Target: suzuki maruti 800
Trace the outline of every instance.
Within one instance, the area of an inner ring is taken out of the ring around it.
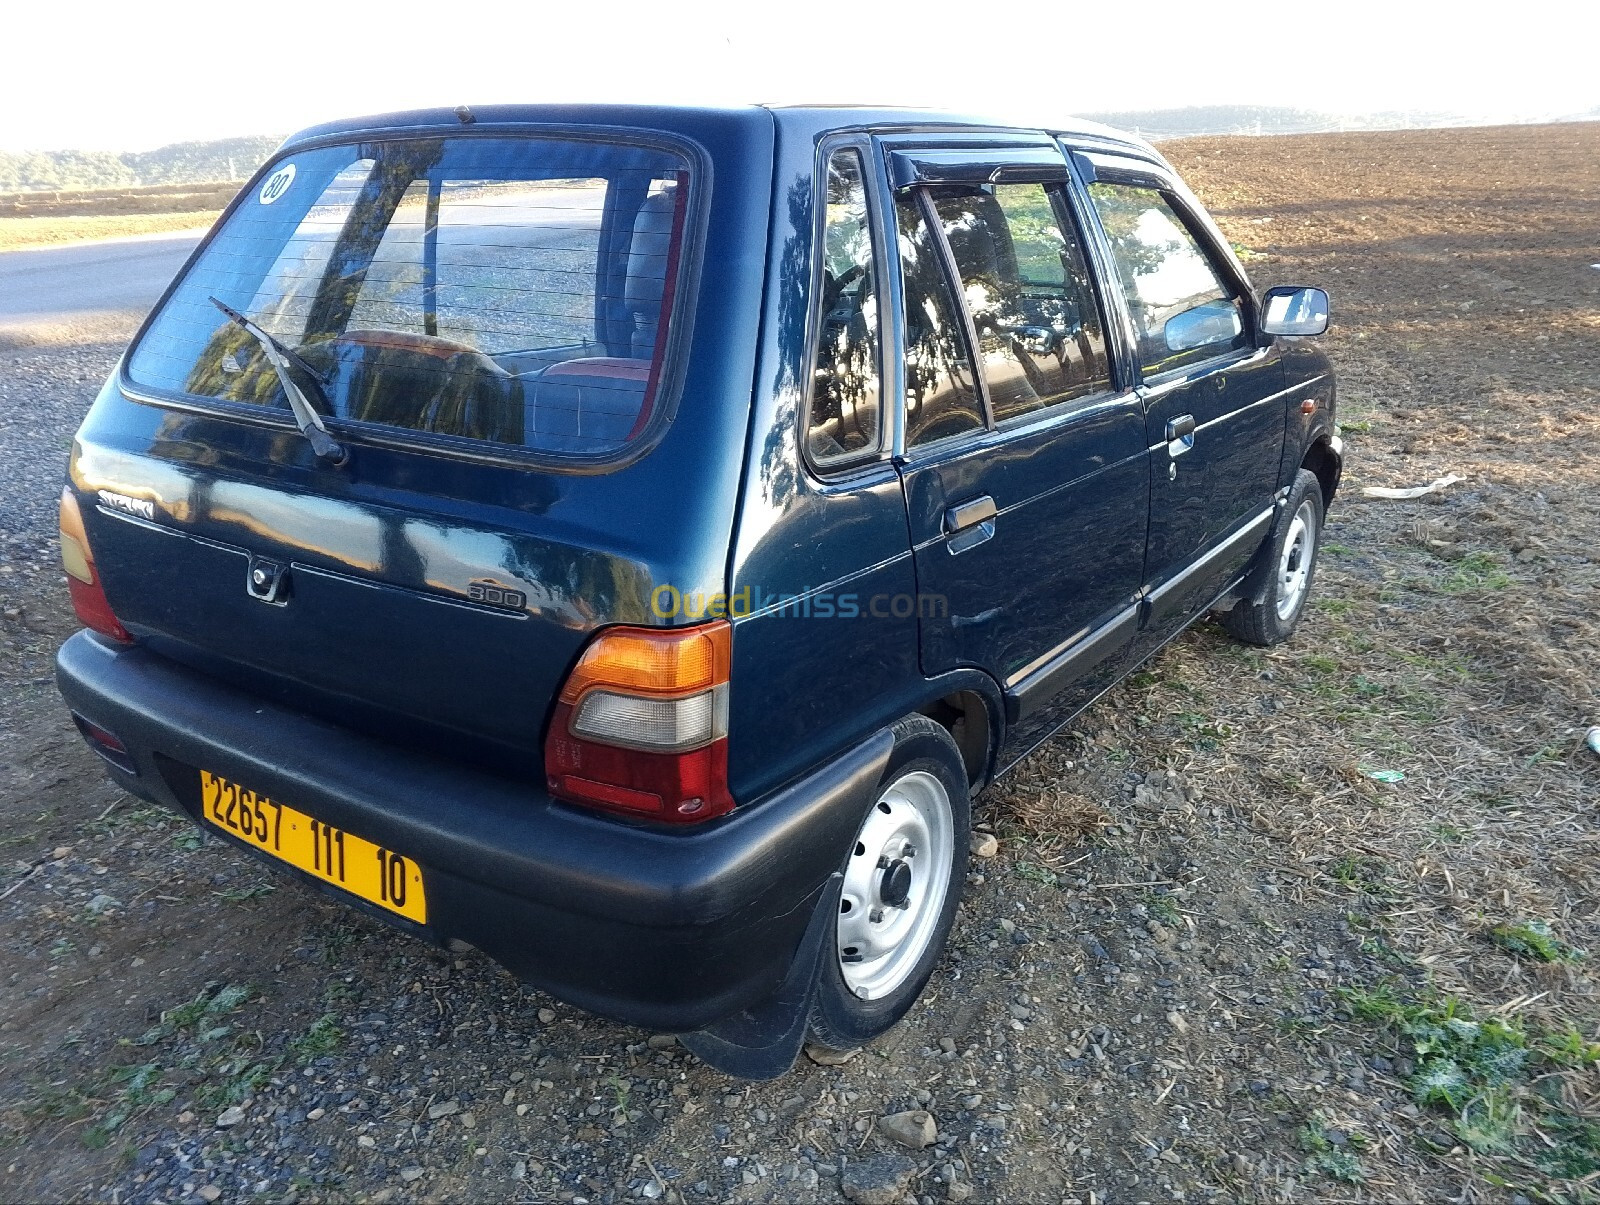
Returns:
[[[934,974],[966,879],[971,797],[1189,624],[1209,611],[1239,640],[1271,645],[1293,632],[1311,586],[1322,519],[1342,472],[1331,367],[1310,339],[1328,325],[1328,297],[1313,287],[1254,291],[1225,240],[1164,159],[1147,144],[1083,123],[1023,128],[924,112],[835,108],[674,109],[586,106],[415,112],[317,127],[291,138],[228,208],[149,317],[78,431],[60,511],[64,559],[82,631],[59,651],[58,684],[82,733],[126,790],[177,809],[238,849],[429,942],[475,945],[534,986],[599,1015],[674,1034],[712,1065],[750,1077],[782,1073],[805,1040],[851,1048],[894,1025]]]

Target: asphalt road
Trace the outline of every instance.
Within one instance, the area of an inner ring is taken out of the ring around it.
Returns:
[[[139,323],[199,241],[198,233],[180,233],[83,243],[54,248],[11,251],[0,254],[0,345],[92,341],[113,331],[125,334]]]

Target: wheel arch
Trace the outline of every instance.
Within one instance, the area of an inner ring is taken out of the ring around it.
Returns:
[[[1313,473],[1317,478],[1321,487],[1324,515],[1331,505],[1342,476],[1343,458],[1341,442],[1330,431],[1322,430],[1312,441],[1301,458],[1300,467]]]
[[[976,793],[992,780],[1004,733],[1004,700],[999,685],[984,672],[965,668],[927,680],[927,697],[915,710],[938,723],[949,731],[961,753],[971,793]]]

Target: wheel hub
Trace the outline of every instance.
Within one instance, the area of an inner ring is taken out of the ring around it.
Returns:
[[[912,881],[911,865],[905,859],[895,859],[885,868],[879,882],[878,895],[881,902],[887,906],[897,908],[905,907],[908,903]]]

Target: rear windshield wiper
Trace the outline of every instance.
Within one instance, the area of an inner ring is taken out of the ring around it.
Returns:
[[[291,362],[311,379],[319,400],[325,409],[330,407],[316,372],[296,353],[284,345],[243,314],[213,296],[208,299],[228,318],[256,340],[277,375],[298,428],[310,443],[316,456],[336,467],[345,464],[349,458],[348,451],[330,435],[320,414],[310,403],[289,372]]]

